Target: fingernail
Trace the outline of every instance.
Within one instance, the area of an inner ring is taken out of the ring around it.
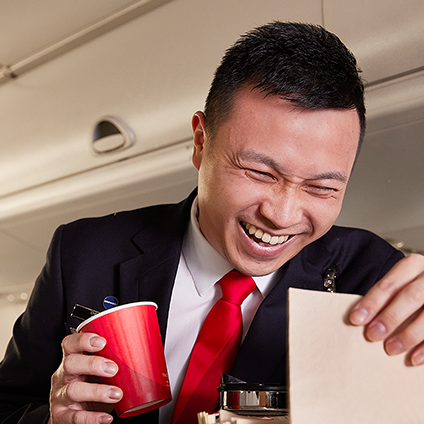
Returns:
[[[117,373],[118,369],[118,367],[114,362],[106,361],[108,362],[104,362],[103,367],[104,372],[112,376],[113,376]]]
[[[383,339],[384,336],[386,332],[386,328],[382,323],[378,322],[373,322],[369,325],[366,335],[372,340],[377,341]]]
[[[424,352],[420,352],[418,353],[414,353],[411,357],[411,361],[414,366],[424,365]]]
[[[92,336],[89,341],[91,346],[94,348],[104,348],[105,344],[106,346],[106,341],[104,338],[97,336]]]
[[[364,308],[357,308],[359,309],[354,309],[351,314],[351,322],[354,324],[359,325],[363,324],[368,316],[368,311]]]
[[[117,400],[121,399],[122,395],[122,391],[116,388],[111,388],[108,395],[109,399],[113,400]]]
[[[392,338],[387,341],[385,345],[386,351],[389,355],[395,355],[400,353],[404,351],[404,348],[401,342],[395,338]]]
[[[100,424],[109,424],[113,421],[113,417],[109,415],[104,415],[99,417],[98,422]]]

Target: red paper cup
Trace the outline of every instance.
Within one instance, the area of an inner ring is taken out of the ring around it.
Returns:
[[[108,340],[106,346],[97,354],[113,361],[118,364],[119,370],[115,377],[101,379],[105,383],[119,386],[123,391],[123,399],[114,406],[119,417],[127,417],[147,412],[168,403],[171,399],[169,383],[162,342],[156,313],[157,305],[151,302],[138,302],[115,307],[97,314],[80,324],[76,332],[94,332]]]

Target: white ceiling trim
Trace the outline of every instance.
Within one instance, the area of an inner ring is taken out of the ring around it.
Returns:
[[[60,207],[61,204],[96,194],[104,193],[131,184],[139,183],[140,185],[144,182],[192,168],[191,162],[192,148],[192,140],[188,139],[175,144],[133,157],[129,159],[54,181],[2,198],[0,208],[0,231],[1,229],[1,222],[7,219],[16,219],[17,216],[35,213],[41,209],[48,207]]]

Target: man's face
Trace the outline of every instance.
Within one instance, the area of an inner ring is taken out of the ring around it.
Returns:
[[[298,107],[275,96],[268,96],[247,87],[237,95],[231,117],[217,130],[213,140],[209,140],[204,129],[204,115],[200,112],[193,117],[194,143],[193,163],[199,172],[198,192],[200,229],[211,245],[238,270],[249,275],[265,275],[273,272],[298,253],[303,248],[326,233],[334,223],[341,209],[343,197],[355,158],[359,137],[359,121],[356,111],[335,109],[313,110]]]

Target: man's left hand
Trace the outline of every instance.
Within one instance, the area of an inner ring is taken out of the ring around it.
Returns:
[[[414,365],[424,365],[424,256],[416,254],[411,254],[398,262],[382,279],[378,281],[351,311],[350,319],[353,324],[366,326],[365,337],[371,341],[379,341],[384,340],[384,346],[387,353],[393,355],[411,351],[410,361]]]

